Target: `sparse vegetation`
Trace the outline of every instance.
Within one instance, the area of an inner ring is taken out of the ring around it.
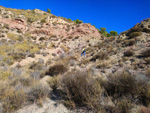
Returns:
[[[68,108],[74,109],[78,112],[109,113],[127,113],[131,112],[135,109],[139,112],[149,112],[150,100],[150,87],[149,83],[150,79],[150,58],[149,23],[149,19],[143,21],[143,22],[136,25],[132,28],[118,35],[117,31],[111,31],[108,33],[104,27],[97,30],[101,33],[99,35],[97,31],[91,24],[80,24],[84,22],[78,19],[74,21],[70,19],[55,16],[51,14],[51,10],[47,8],[47,12],[41,11],[37,9],[33,10],[21,10],[6,8],[4,8],[4,14],[2,14],[5,18],[13,21],[11,24],[5,24],[2,20],[0,24],[0,100],[0,112],[5,113],[12,113],[28,104],[36,103],[42,107],[44,99],[54,99],[53,101],[57,100],[56,103],[64,104]],[[86,48],[86,57],[81,57],[82,48]],[[10,15],[7,15],[7,11],[10,11]],[[13,22],[14,22],[17,22],[15,26]]]
[[[141,35],[141,32],[132,32],[129,36],[129,38],[134,38]]]

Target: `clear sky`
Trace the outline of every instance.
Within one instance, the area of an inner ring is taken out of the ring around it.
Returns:
[[[35,9],[35,8],[46,11],[48,7],[51,11],[51,13],[57,16],[65,17],[74,20],[78,19],[83,21],[85,23],[91,23],[91,24],[96,26],[96,28],[105,27],[107,32],[111,32],[109,31],[114,30],[119,33],[126,30],[131,28],[132,27],[137,23],[138,23],[142,20],[148,18],[150,18],[150,0],[0,0],[0,5],[6,7],[20,9]]]

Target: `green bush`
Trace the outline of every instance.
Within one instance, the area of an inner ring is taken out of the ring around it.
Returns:
[[[67,19],[71,22],[73,21],[71,19]]]
[[[107,36],[108,32],[107,33],[106,28],[102,27],[101,29],[100,27],[99,33],[103,35],[103,36]]]
[[[46,22],[46,18],[42,18],[44,19],[41,19],[41,23],[45,23]]]
[[[113,36],[117,36],[119,34],[115,31],[110,31],[110,35]]]
[[[29,18],[28,17],[27,22],[32,23],[35,21],[31,18]]]
[[[81,22],[78,18],[75,22],[77,23],[75,24],[80,24],[84,22],[82,20]]]
[[[51,14],[51,10],[47,8],[47,12]]]

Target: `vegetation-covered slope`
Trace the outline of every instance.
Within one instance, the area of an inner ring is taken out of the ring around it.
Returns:
[[[15,112],[18,113],[35,112],[39,113],[46,112],[50,113],[55,112],[91,112],[95,113],[100,112],[105,113],[133,113],[142,112],[147,113],[149,112],[150,98],[150,83],[149,85],[150,76],[150,19],[145,20],[117,36],[110,35],[110,37],[106,37],[93,26],[85,23],[72,21],[61,17],[57,17],[47,12],[41,11],[37,9],[33,10],[22,10],[0,7],[0,87],[0,112],[5,113]],[[81,57],[82,48],[86,48],[86,57]]]

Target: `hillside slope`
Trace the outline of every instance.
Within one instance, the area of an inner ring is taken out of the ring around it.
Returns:
[[[22,10],[0,7],[0,86],[1,84],[0,93],[0,111],[6,113],[14,112],[19,113],[40,113],[44,112],[48,113],[57,112],[62,112],[66,113],[75,112],[88,112],[95,113],[99,112],[108,113],[137,112],[149,110],[148,108],[150,104],[150,89],[149,85],[150,77],[150,19],[146,19],[136,25],[132,28],[122,33],[118,36],[106,37],[102,36],[94,26],[84,23],[77,23],[61,17],[57,17],[54,15],[37,9],[33,10]],[[86,57],[81,57],[82,48],[86,48]]]

